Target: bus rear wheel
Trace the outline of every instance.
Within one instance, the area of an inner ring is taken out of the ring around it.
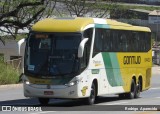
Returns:
[[[127,92],[127,97],[130,99],[134,99],[135,98],[136,90],[136,85],[134,79],[132,79],[130,92],[128,94]]]
[[[96,95],[96,90],[94,82],[91,87],[90,95],[87,99],[87,104],[89,105],[93,105],[95,101]]]
[[[43,105],[48,105],[49,101],[49,98],[38,98],[40,104]]]
[[[136,88],[135,97],[136,98],[140,97],[141,88],[141,84],[139,79],[137,86],[136,84]]]

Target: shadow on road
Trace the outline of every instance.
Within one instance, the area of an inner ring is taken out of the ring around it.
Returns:
[[[33,98],[29,99],[22,99],[12,100],[0,101],[0,106],[22,106],[33,105],[37,105],[38,103],[37,99]]]
[[[51,107],[71,107],[82,106],[86,105],[85,100],[85,99],[72,100],[58,99],[51,99],[48,105],[46,106]],[[36,98],[33,98],[29,99],[22,99],[14,100],[2,101],[0,102],[0,106],[41,106]],[[95,104],[106,103],[115,101],[119,101],[123,99],[118,98],[120,97],[114,96],[112,97],[98,97],[98,99],[97,99]]]

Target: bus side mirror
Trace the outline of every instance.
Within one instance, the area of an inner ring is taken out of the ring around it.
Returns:
[[[81,42],[78,49],[78,56],[79,58],[83,57],[84,48],[86,43],[88,40],[88,38],[84,38]]]
[[[22,44],[26,42],[26,38],[24,38],[19,41],[18,42],[18,55],[21,55],[21,48]]]

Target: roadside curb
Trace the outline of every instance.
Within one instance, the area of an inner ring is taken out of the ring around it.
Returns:
[[[0,89],[5,89],[9,88],[10,89],[21,87],[23,86],[22,82],[21,84],[12,84],[4,85],[0,85]]]

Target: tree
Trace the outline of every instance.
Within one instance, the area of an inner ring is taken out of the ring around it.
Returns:
[[[47,17],[51,15],[56,4],[56,0],[0,0],[0,29],[1,33],[4,32],[12,34],[12,37],[13,35],[15,39],[16,37],[16,35],[19,29],[23,29],[26,27],[28,28],[33,23],[39,20],[39,19]],[[14,34],[13,32],[14,29]]]
[[[87,16],[90,17],[107,17],[109,16],[109,12],[111,8],[115,8],[116,4],[116,2],[112,2],[112,0],[107,0],[104,2],[100,0],[96,0],[92,1],[86,0],[62,0],[61,4],[63,8],[63,9],[58,8],[57,11],[60,16],[63,16],[63,14],[69,15],[68,14],[72,17],[76,16],[77,17]]]

